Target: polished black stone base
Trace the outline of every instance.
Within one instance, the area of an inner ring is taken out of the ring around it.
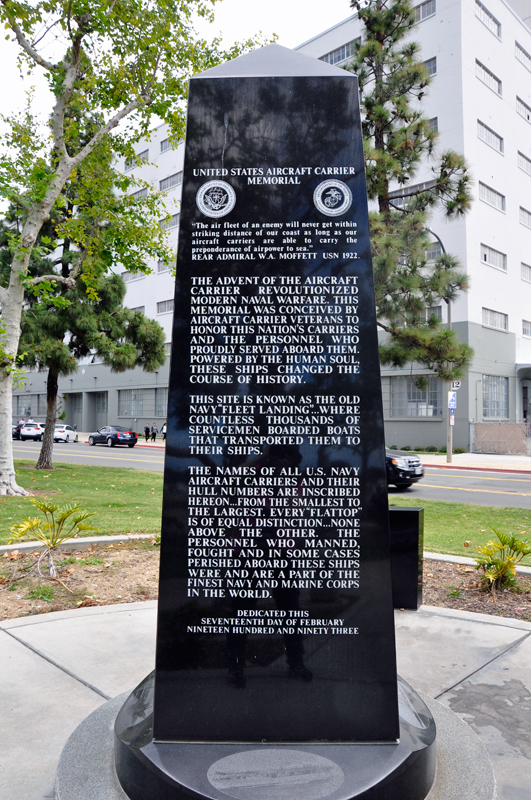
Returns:
[[[130,800],[181,800],[193,798],[252,800],[354,800],[424,800],[432,787],[435,774],[435,723],[429,709],[409,685],[399,678],[400,742],[396,744],[265,744],[175,743],[153,742],[152,735],[154,677],[152,673],[130,695],[117,716],[115,726],[115,754],[116,772],[123,788]]]

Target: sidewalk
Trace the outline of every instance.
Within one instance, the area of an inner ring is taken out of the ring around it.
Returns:
[[[4,736],[0,769],[0,797],[4,800],[52,800],[56,765],[68,736],[89,713],[110,698],[131,689],[153,669],[156,619],[156,602],[147,602],[80,609],[0,622],[0,665],[2,680],[0,691]],[[412,686],[443,703],[470,724],[483,741],[491,757],[498,782],[499,800],[529,800],[531,782],[531,675],[531,623],[425,606],[418,611],[396,612],[398,671]]]
[[[488,470],[508,472],[528,472],[531,476],[531,457],[523,455],[516,455],[469,453],[462,454],[452,454],[452,463],[448,465],[446,454],[419,454],[420,459],[425,467],[434,467],[454,469],[479,470]]]

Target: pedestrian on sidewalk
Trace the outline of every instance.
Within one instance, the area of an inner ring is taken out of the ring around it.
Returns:
[[[150,434],[150,428],[149,423],[146,423],[145,427],[144,428],[144,433],[146,444],[149,440]]]
[[[156,436],[158,432],[158,429],[155,422],[152,426],[151,429],[151,440],[154,444],[156,440]]]
[[[162,427],[161,432],[163,440],[164,442],[166,439],[167,423],[165,422]]]

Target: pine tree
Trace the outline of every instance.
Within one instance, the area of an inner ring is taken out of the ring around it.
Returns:
[[[461,270],[458,260],[444,251],[431,261],[426,252],[430,241],[429,220],[434,209],[441,208],[449,219],[465,214],[470,206],[470,176],[463,157],[452,151],[445,151],[436,159],[437,133],[422,112],[421,102],[430,82],[430,75],[419,58],[419,45],[409,37],[415,24],[415,12],[409,0],[373,0],[367,4],[352,0],[352,4],[364,26],[362,41],[356,45],[355,57],[345,68],[357,75],[359,80],[368,198],[378,209],[370,213],[370,222],[378,324],[387,335],[380,349],[381,363],[400,368],[413,361],[432,370],[443,380],[452,380],[461,376],[473,353],[467,345],[460,342],[455,333],[427,311],[442,300],[449,304],[468,286],[467,276]],[[416,173],[423,162],[431,162],[431,178],[412,191]]]
[[[27,297],[30,306],[23,315],[20,348],[25,366],[48,369],[47,386],[47,406],[46,427],[36,469],[50,469],[52,465],[53,436],[57,413],[58,378],[77,372],[78,359],[94,354],[116,373],[139,366],[150,373],[156,371],[165,361],[165,336],[162,327],[155,321],[145,317],[143,313],[124,307],[123,302],[126,292],[126,287],[121,275],[111,274],[100,280],[97,300],[91,300],[78,282],[74,288],[63,293],[64,303],[57,307],[40,303],[32,294]]]

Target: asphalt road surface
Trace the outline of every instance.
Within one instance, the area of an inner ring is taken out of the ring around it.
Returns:
[[[398,492],[394,487],[390,487],[390,497],[398,495],[421,500],[428,499],[496,506],[531,509],[531,475],[512,473],[477,471],[454,469],[440,469],[427,467],[423,479],[406,491]],[[164,450],[141,447],[130,448],[122,447],[108,448],[104,446],[91,447],[83,443],[61,443],[54,444],[53,457],[55,462],[78,463],[97,466],[113,466],[134,468],[155,471],[162,471],[164,466]],[[42,444],[31,441],[23,442],[13,441],[14,458],[37,458]]]
[[[399,495],[411,498],[438,500],[504,507],[531,509],[531,475],[523,473],[509,473],[426,467],[423,479],[407,490],[399,492],[393,487],[390,488],[390,497]]]
[[[53,447],[53,461],[59,463],[72,463],[101,466],[127,467],[155,471],[163,471],[165,450],[146,447],[137,447],[133,448],[116,446],[111,449],[101,444],[91,447],[81,441],[77,443],[67,443],[63,442],[55,443]],[[24,459],[37,459],[40,452],[41,442],[13,440],[13,447],[14,457]]]

